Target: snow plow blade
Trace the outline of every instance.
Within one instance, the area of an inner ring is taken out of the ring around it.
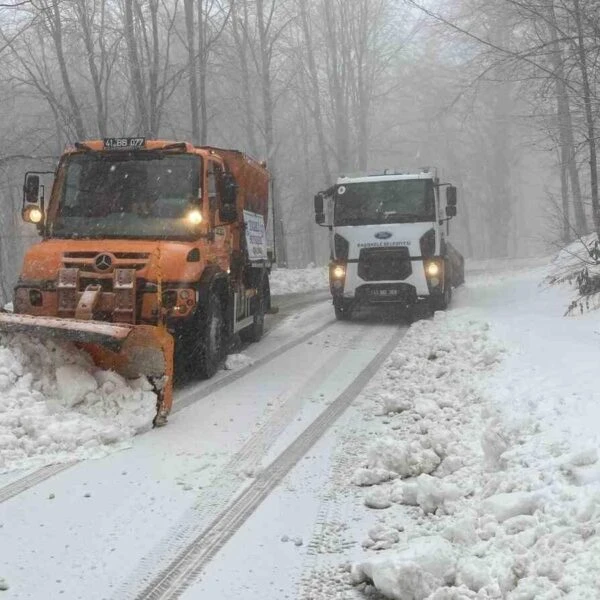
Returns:
[[[0,332],[20,332],[43,339],[67,340],[75,343],[89,353],[95,364],[102,369],[113,370],[127,378],[147,377],[154,387],[157,394],[157,413],[154,420],[154,426],[164,425],[171,408],[173,399],[173,363],[174,339],[164,328],[148,325],[133,325],[122,323],[117,324],[88,320],[82,320],[8,313],[1,312],[0,317]]]

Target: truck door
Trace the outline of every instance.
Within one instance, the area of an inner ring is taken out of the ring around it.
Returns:
[[[214,232],[214,239],[212,245],[216,261],[224,271],[229,268],[229,255],[231,244],[230,226],[216,225],[218,219],[217,215],[220,202],[220,186],[219,184],[223,170],[222,166],[217,160],[209,159],[207,162],[207,193],[211,227]]]

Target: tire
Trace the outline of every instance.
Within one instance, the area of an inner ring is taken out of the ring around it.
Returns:
[[[336,319],[342,321],[346,321],[351,320],[352,316],[352,312],[351,308],[348,304],[344,303],[342,304],[334,304],[334,310]]]
[[[253,323],[248,327],[240,331],[240,337],[242,341],[252,343],[258,342],[262,338],[264,331],[264,323],[266,308],[264,289],[263,287],[258,295],[258,305],[253,316]]]
[[[197,376],[204,379],[211,378],[218,370],[225,355],[225,325],[221,303],[218,295],[213,290],[209,295],[205,313],[197,320],[196,337],[192,353],[193,369]]]
[[[431,309],[433,312],[438,311],[445,311],[449,306],[451,302],[452,296],[452,288],[449,282],[446,282],[444,288],[444,292],[442,295],[436,296],[431,297],[430,302]]]

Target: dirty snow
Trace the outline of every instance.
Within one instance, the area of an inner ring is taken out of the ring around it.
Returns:
[[[146,379],[127,381],[116,373],[97,369],[85,354],[68,344],[43,341],[20,334],[12,335],[0,335],[0,472],[89,457],[96,457],[127,446],[132,436],[151,427],[156,408],[156,397]]]
[[[278,295],[308,292],[328,289],[329,285],[328,278],[328,267],[320,267],[310,266],[304,269],[291,269],[281,268],[273,269],[269,277],[271,294]]]
[[[600,395],[597,384],[597,365],[600,348],[600,315],[594,312],[567,319],[562,316],[574,293],[570,285],[547,287],[548,274],[566,272],[572,265],[572,254],[565,251],[549,265],[511,268],[510,263],[478,265],[479,273],[468,278],[465,288],[458,291],[453,309],[428,321],[416,322],[367,390],[366,427],[377,427],[378,435],[364,455],[350,484],[364,489],[364,511],[375,510],[380,530],[362,540],[363,556],[352,563],[351,581],[366,595],[374,585],[385,597],[397,600],[437,600],[498,599],[517,600],[596,599],[600,585],[600,433]]]
[[[238,353],[236,354],[229,354],[226,358],[224,366],[225,370],[237,370],[249,367],[254,363],[254,359],[251,357],[243,353]]]

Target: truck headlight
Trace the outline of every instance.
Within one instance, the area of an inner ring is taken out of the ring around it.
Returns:
[[[426,264],[425,269],[427,276],[432,277],[436,277],[438,276],[440,272],[440,268],[437,262],[431,262]]]
[[[23,214],[23,217],[25,221],[35,224],[39,224],[43,218],[43,213],[38,207],[34,206],[26,209]]]
[[[203,217],[202,212],[198,209],[190,209],[186,215],[186,218],[189,224],[194,225],[200,225],[203,221]]]
[[[345,277],[346,272],[344,267],[342,265],[338,265],[333,268],[332,272],[332,276],[337,279],[341,279]]]

